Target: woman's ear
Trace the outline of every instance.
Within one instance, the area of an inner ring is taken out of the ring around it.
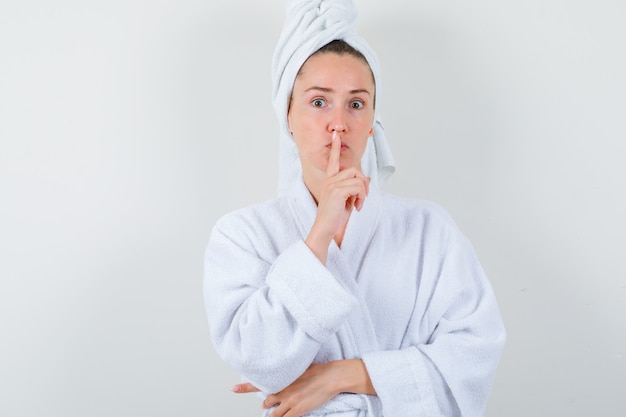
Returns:
[[[293,136],[293,132],[291,126],[291,111],[290,113],[291,107],[291,99],[290,99],[288,108],[287,113],[287,122],[289,131],[292,136]]]
[[[289,131],[292,136],[293,136],[293,132],[291,126],[291,107],[293,95],[290,95],[288,103],[287,114],[287,122]]]

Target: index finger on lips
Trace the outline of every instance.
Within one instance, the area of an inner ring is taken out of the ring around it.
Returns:
[[[334,131],[331,138],[331,147],[330,152],[327,169],[327,176],[330,177],[336,175],[339,171],[339,167],[341,147],[341,141],[336,131]]]

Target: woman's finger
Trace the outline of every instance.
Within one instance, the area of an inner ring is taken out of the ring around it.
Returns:
[[[341,140],[338,135],[336,131],[334,131],[331,137],[331,146],[329,158],[327,168],[327,176],[331,177],[335,175],[339,172],[340,164]]]
[[[264,400],[262,404],[262,408],[267,409],[280,404],[280,401],[277,395],[273,394],[272,395],[268,395]]]
[[[327,184],[331,184],[347,179],[358,178],[365,182],[369,182],[369,177],[365,176],[359,169],[352,167],[339,171],[332,177],[327,177]]]
[[[346,210],[351,211],[355,208],[355,204],[357,203],[357,196],[359,195],[351,195],[346,202]]]
[[[235,393],[247,393],[260,392],[260,390],[251,384],[249,383],[240,383],[242,384],[237,384],[230,388]]]
[[[359,178],[349,178],[351,179],[344,180],[335,184],[333,184],[332,189],[329,190],[329,195],[337,198],[346,202],[352,197],[365,199],[368,194],[368,186],[367,181]]]
[[[281,417],[286,416],[290,409],[281,405],[280,405],[268,415],[270,416],[268,417]]]

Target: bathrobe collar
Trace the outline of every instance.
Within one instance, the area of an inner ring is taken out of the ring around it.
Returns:
[[[350,314],[344,327],[338,332],[338,336],[342,339],[348,356],[358,357],[365,352],[376,351],[380,349],[371,317],[371,311],[367,303],[366,296],[360,288],[358,281],[359,274],[364,257],[368,255],[368,249],[382,213],[382,195],[376,187],[371,187],[370,192],[360,212],[355,211],[351,214],[341,247],[332,241],[329,249],[326,267],[330,272],[358,301],[357,305]],[[300,181],[295,181],[288,194],[290,201],[289,205],[299,230],[302,240],[306,239],[315,219],[318,207],[301,177]],[[368,408],[374,407],[371,403]]]

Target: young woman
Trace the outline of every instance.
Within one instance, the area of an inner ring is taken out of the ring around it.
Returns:
[[[212,338],[219,355],[249,382],[234,386],[235,393],[262,391],[264,414],[272,417],[325,416],[481,416],[484,410],[506,335],[493,292],[469,242],[443,210],[432,203],[390,195],[377,188],[391,161],[375,105],[380,83],[375,57],[353,30],[354,12],[350,1],[298,1],[293,1],[288,10],[288,21],[275,57],[275,105],[283,128],[281,180],[288,185],[278,198],[231,213],[217,221],[205,253],[205,297]],[[296,148],[297,164],[289,160],[288,146]]]

